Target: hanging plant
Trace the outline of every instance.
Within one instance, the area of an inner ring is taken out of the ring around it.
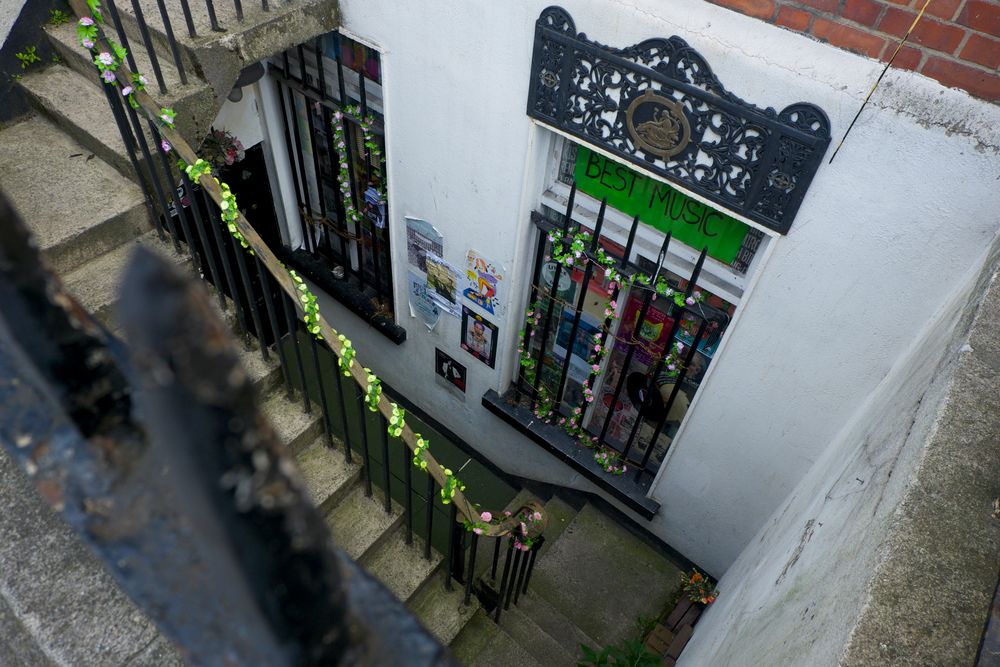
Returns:
[[[377,376],[367,368],[365,368],[367,375],[366,402],[370,411],[377,412],[379,408],[379,401],[381,394],[381,383]]]
[[[230,166],[245,159],[245,149],[240,140],[227,130],[218,130],[212,127],[202,146],[202,154],[212,165],[218,169],[224,166]]]

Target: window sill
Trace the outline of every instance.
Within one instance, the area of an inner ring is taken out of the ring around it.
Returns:
[[[527,408],[516,404],[491,389],[482,398],[483,406],[575,470],[629,508],[646,519],[652,519],[659,509],[659,503],[646,497],[653,479],[644,474],[638,482],[631,470],[625,474],[617,476],[606,473],[594,459],[591,450],[579,445],[573,438],[560,428],[537,419]]]
[[[391,319],[377,313],[370,297],[350,280],[334,278],[327,267],[313,257],[310,253],[300,250],[290,252],[286,249],[280,249],[280,259],[292,268],[299,272],[366,322],[377,331],[397,345],[402,344],[406,338],[406,330]]]

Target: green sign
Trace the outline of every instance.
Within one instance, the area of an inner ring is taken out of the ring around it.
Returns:
[[[578,146],[574,176],[579,190],[598,199],[606,197],[610,206],[630,216],[638,215],[641,222],[664,232],[670,231],[673,237],[698,251],[707,246],[709,255],[728,265],[735,259],[749,228],[744,224],[686,195],[664,183],[638,173],[583,146]]]

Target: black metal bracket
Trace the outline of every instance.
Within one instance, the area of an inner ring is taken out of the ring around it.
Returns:
[[[703,57],[680,37],[650,39],[624,49],[616,49],[588,39],[584,33],[577,34],[572,18],[563,8],[550,6],[537,19],[527,109],[528,115],[656,174],[781,234],[787,233],[831,139],[830,122],[823,109],[808,103],[795,103],[780,111],[754,106],[726,90]]]

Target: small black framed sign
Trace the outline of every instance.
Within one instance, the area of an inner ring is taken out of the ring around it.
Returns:
[[[462,324],[461,347],[469,353],[490,367],[494,369],[497,349],[498,327],[484,317],[464,306],[462,306]]]
[[[465,366],[459,363],[446,353],[435,347],[435,370],[436,374],[443,378],[449,383],[464,393],[466,389],[467,370]]]

